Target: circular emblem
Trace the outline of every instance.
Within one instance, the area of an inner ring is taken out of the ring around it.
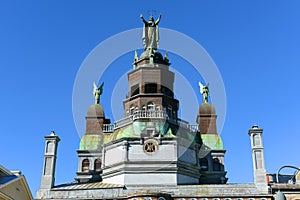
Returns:
[[[147,140],[144,144],[143,149],[145,153],[150,154],[151,154],[155,153],[158,149],[158,144],[156,140],[150,139],[151,140]]]

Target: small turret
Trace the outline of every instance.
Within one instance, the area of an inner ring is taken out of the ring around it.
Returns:
[[[251,144],[252,150],[253,165],[254,171],[254,181],[256,186],[258,190],[264,193],[267,193],[268,191],[267,183],[266,178],[266,172],[264,158],[264,153],[262,141],[262,137],[263,129],[259,128],[257,125],[253,125],[251,129],[249,129],[248,133],[250,137]]]
[[[103,124],[109,124],[110,120],[105,118],[104,110],[100,102],[100,97],[103,91],[103,87],[104,83],[98,88],[94,82],[94,91],[93,93],[95,97],[95,104],[91,105],[88,109],[86,117],[86,129],[85,133],[82,137],[80,143],[80,147],[77,151],[78,155],[78,167],[77,176],[76,180],[80,182],[88,182],[99,181],[101,180],[102,166],[102,159],[103,139],[104,135],[103,130]]]
[[[196,121],[199,125],[200,134],[217,134],[216,121],[217,116],[216,113],[214,106],[210,103],[208,102],[209,94],[209,89],[207,84],[206,86],[202,85],[199,81],[200,91],[201,95],[202,93],[203,98],[203,102],[200,106],[198,112],[197,118]]]
[[[55,134],[53,130],[48,136],[45,136],[45,141],[46,139],[45,145],[44,164],[42,177],[40,189],[50,189],[54,186],[55,178],[55,167],[56,163],[57,147],[60,140],[60,138],[56,135]]]
[[[203,99],[203,103],[199,107],[197,118],[196,120],[199,126],[199,130],[203,144],[201,148],[199,156],[200,162],[200,166],[202,175],[200,178],[200,183],[210,183],[223,184],[227,182],[228,178],[226,178],[226,173],[224,165],[224,161],[225,151],[223,147],[223,142],[217,131],[216,120],[217,116],[216,111],[213,104],[209,103],[209,89],[208,84],[204,85],[199,82],[200,90],[201,95],[202,93]]]

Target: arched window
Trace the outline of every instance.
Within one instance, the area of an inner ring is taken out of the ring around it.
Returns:
[[[218,158],[214,158],[213,161],[213,171],[220,171],[221,169],[221,167],[220,162]]]
[[[100,159],[96,159],[94,163],[94,171],[96,171],[96,172],[101,170],[101,165],[102,163]]]
[[[207,158],[201,158],[200,161],[200,167],[202,171],[208,171],[209,166],[208,168],[208,162]]]
[[[139,94],[139,84],[137,84],[131,87],[131,96],[135,96],[135,95]]]
[[[82,172],[89,172],[90,167],[90,163],[88,159],[84,159],[82,162]]]
[[[149,102],[147,105],[147,109],[150,110],[155,110],[155,106],[153,102]]]
[[[145,93],[157,93],[157,83],[146,83],[145,86]]]
[[[253,145],[256,146],[260,146],[261,144],[260,143],[260,139],[258,134],[254,134],[253,137]]]

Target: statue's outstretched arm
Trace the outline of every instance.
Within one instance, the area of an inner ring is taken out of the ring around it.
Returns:
[[[155,25],[158,25],[159,21],[160,22],[162,15],[163,14],[160,14],[158,19],[156,20]]]
[[[148,24],[148,22],[144,19],[142,14],[140,14],[140,18],[141,18],[144,24]]]

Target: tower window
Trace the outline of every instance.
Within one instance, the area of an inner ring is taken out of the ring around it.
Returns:
[[[168,87],[162,86],[161,87],[161,92],[165,95],[171,97],[173,97],[173,94],[172,89],[171,91]]]
[[[202,171],[208,171],[208,162],[207,158],[201,158],[200,161],[200,166]]]
[[[101,165],[102,163],[100,159],[96,159],[94,163],[94,171],[98,172],[99,171],[101,170]]]
[[[90,168],[90,163],[88,159],[84,159],[82,162],[82,172],[89,172]]]
[[[131,96],[133,96],[139,94],[139,84],[137,84],[131,87]]]
[[[221,169],[221,167],[220,162],[218,158],[214,158],[213,161],[213,171],[220,171]]]
[[[145,93],[157,93],[157,83],[146,83],[145,86]]]

